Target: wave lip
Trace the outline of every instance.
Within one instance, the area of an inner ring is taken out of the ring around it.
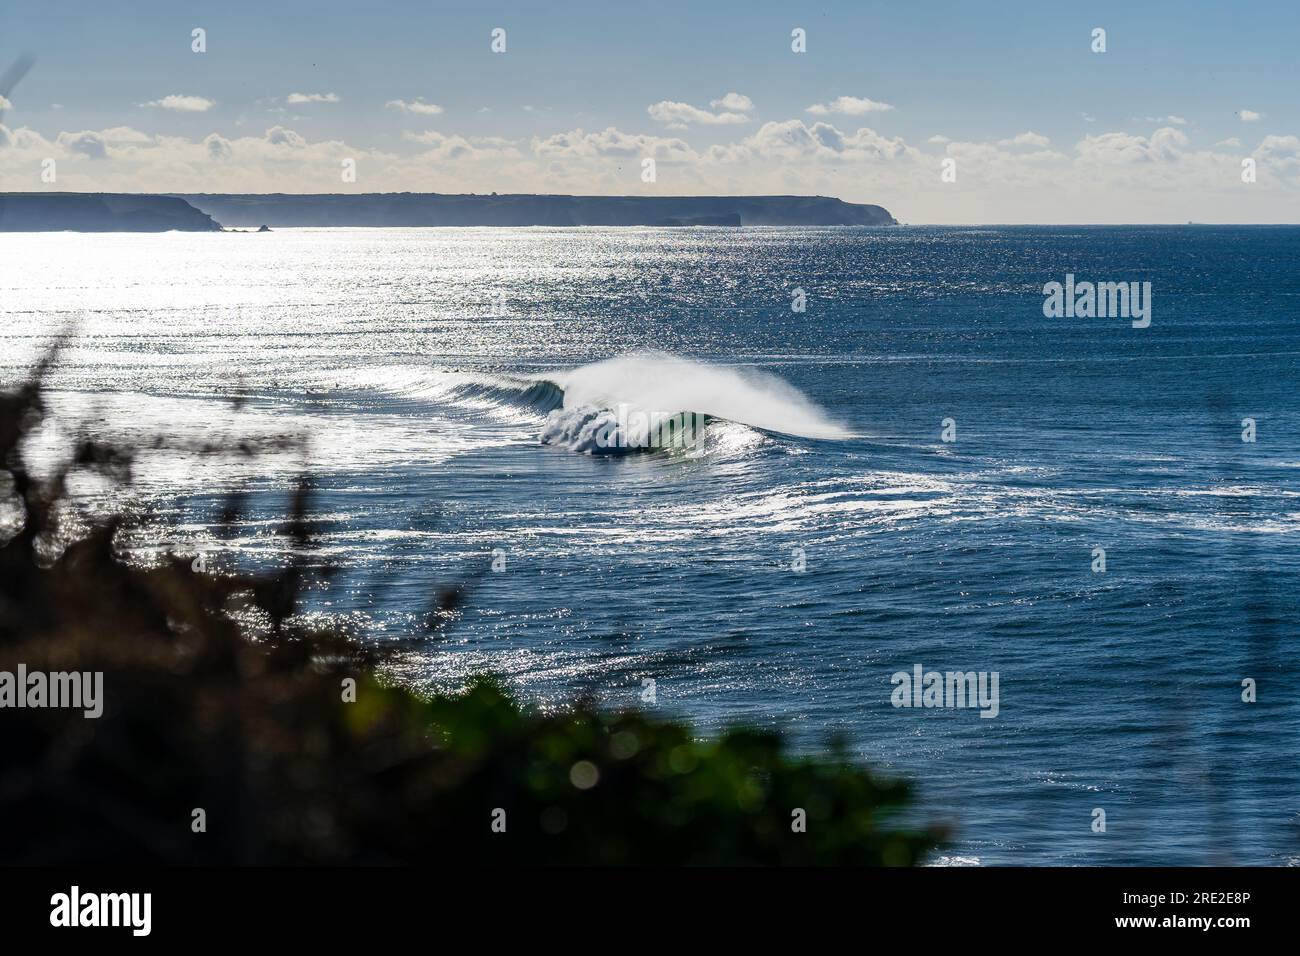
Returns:
[[[548,422],[557,434],[571,428],[579,419],[561,414],[585,408],[601,412],[628,409],[629,418],[640,411],[649,417],[691,415],[708,419],[723,419],[767,431],[815,439],[842,439],[852,437],[849,431],[829,418],[823,409],[790,384],[767,372],[711,365],[661,353],[631,353],[545,377],[563,390],[563,407],[552,412]],[[596,416],[588,415],[584,423],[596,421]],[[625,438],[637,437],[624,429]]]

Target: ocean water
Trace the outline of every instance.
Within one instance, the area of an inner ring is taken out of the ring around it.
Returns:
[[[207,553],[213,566],[285,560],[284,498],[301,472],[313,474],[316,553],[345,569],[312,605],[384,640],[417,628],[438,585],[471,580],[470,600],[451,630],[402,657],[392,676],[422,689],[457,687],[472,673],[491,670],[543,707],[589,692],[612,706],[635,706],[652,679],[658,709],[691,718],[706,733],[736,722],[781,729],[808,751],[841,734],[856,757],[917,783],[920,814],[952,821],[958,840],[935,862],[997,864],[1283,864],[1300,862],[1299,666],[1300,574],[1300,228],[1188,227],[285,230],[261,235],[0,235],[0,381],[14,383],[60,330],[74,335],[51,379],[57,423],[40,440],[49,455],[83,422],[109,434],[194,444],[292,435],[304,444],[251,459],[172,448],[143,455],[129,504],[149,517],[140,560],[166,542]],[[604,455],[582,428],[619,407],[708,415],[700,446]],[[1080,280],[1152,282],[1151,326],[1140,330],[1123,318],[1045,318],[1042,285],[1070,273]],[[998,672],[999,710],[893,707],[891,674],[927,670]],[[230,541],[211,536],[213,514],[230,489],[253,491],[254,511]],[[104,506],[105,489],[83,487],[86,509]],[[1243,702],[1243,679],[1256,681],[1257,702]],[[1106,811],[1106,833],[1093,833],[1094,809]],[[1243,419],[1255,420],[1256,441],[1243,441]]]

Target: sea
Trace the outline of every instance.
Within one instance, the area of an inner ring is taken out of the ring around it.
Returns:
[[[53,463],[80,430],[144,445],[128,491],[85,480],[75,487],[83,515],[129,507],[141,522],[124,549],[146,563],[166,551],[199,556],[212,569],[283,564],[295,546],[284,533],[290,498],[300,479],[311,488],[311,559],[338,569],[304,610],[339,620],[368,642],[404,642],[387,675],[421,692],[456,690],[477,674],[495,674],[529,705],[555,710],[580,697],[689,720],[703,737],[737,725],[776,730],[809,755],[840,741],[852,759],[915,784],[913,815],[955,828],[933,865],[1300,864],[1300,227],[1110,227],[286,229],[260,234],[0,234],[0,385],[15,386],[57,339],[64,343],[46,383],[53,417],[32,441],[39,460]],[[1046,284],[1138,283],[1149,318],[1048,314]],[[639,416],[683,414],[703,423],[688,443],[655,442]],[[983,675],[996,704],[947,694],[947,673]],[[250,508],[232,532],[215,528],[223,501],[244,492]],[[451,616],[431,611],[442,588],[462,586],[465,601]],[[934,672],[941,684],[929,698],[909,682]]]

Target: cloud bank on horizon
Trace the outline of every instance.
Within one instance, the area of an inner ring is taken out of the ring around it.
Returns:
[[[0,101],[0,189],[157,192],[529,192],[603,194],[818,194],[884,205],[906,222],[1300,222],[1300,117],[1281,91],[1294,88],[1296,67],[1281,33],[1300,25],[1300,14],[1279,2],[1258,4],[1247,19],[1209,4],[1098,5],[1083,18],[1014,2],[994,12],[944,8],[942,17],[893,9],[882,19],[849,4],[805,19],[776,5],[675,11],[670,25],[595,6],[549,17],[525,5],[484,14],[438,11],[399,2],[403,16],[380,18],[340,3],[337,18],[302,20],[311,7],[291,0],[271,11],[184,11],[150,0],[115,18],[77,0],[88,21],[84,34],[66,35],[66,19],[35,9],[9,15],[0,49],[0,71],[27,47],[39,55],[38,67]],[[1215,58],[1215,71],[1186,70],[1198,57]],[[105,43],[130,55],[105,58]]]

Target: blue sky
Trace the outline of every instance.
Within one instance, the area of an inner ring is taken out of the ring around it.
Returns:
[[[61,162],[61,188],[355,190],[670,192],[818,191],[860,201],[885,201],[908,221],[1035,221],[1034,208],[1078,221],[1298,221],[1296,66],[1300,5],[1284,3],[1008,3],[908,2],[870,3],[457,4],[389,2],[11,4],[0,21],[0,67],[29,50],[38,63],[11,95],[0,140],[0,183],[6,188],[51,188],[36,178],[42,151]],[[1207,195],[1213,213],[1185,216],[1188,189]],[[358,182],[334,185],[340,158],[357,158]],[[1240,160],[1251,156],[1261,165],[1252,189],[1240,189]],[[637,175],[641,155],[657,158],[657,181],[646,185]],[[507,53],[490,52],[492,28],[506,29]],[[807,30],[807,53],[790,51],[792,28]],[[1100,201],[1066,201],[1070,190],[1102,190]],[[207,30],[207,53],[190,51],[195,26]],[[939,182],[942,159],[956,161],[957,182]],[[1106,53],[1090,50],[1094,27],[1106,29]],[[738,93],[744,109],[710,105]]]

